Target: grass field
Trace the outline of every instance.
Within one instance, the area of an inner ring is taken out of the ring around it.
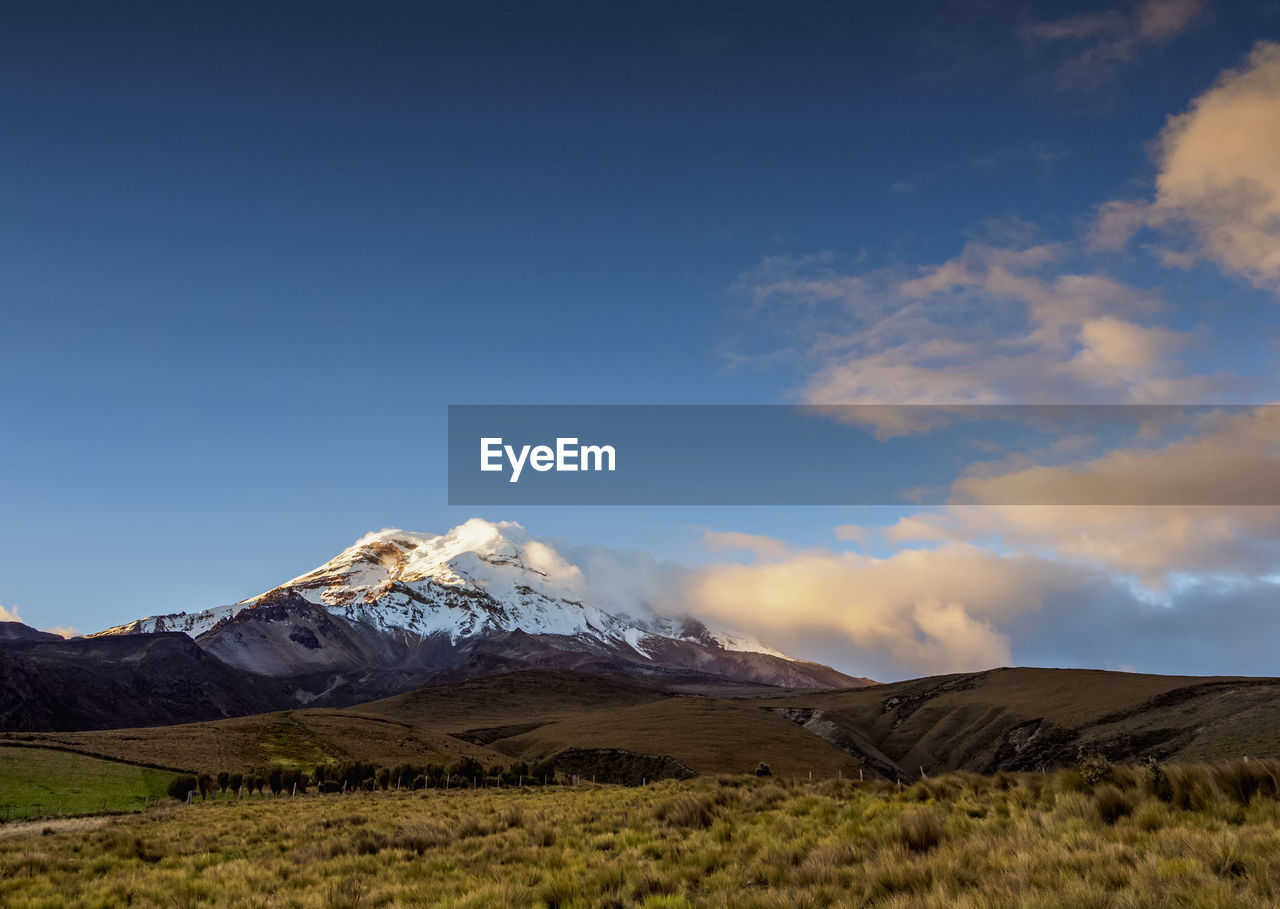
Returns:
[[[821,906],[952,907],[1275,906],[1280,897],[1280,766],[1256,762],[1251,765],[1170,768],[1158,773],[1131,767],[1071,770],[1051,774],[949,775],[899,789],[884,783],[780,781],[750,777],[722,777],[628,789],[603,787],[367,793],[173,804],[91,829],[38,831],[0,839],[0,905],[22,909],[40,906],[242,906],[332,909],[408,906],[816,907]]]
[[[140,810],[147,801],[164,797],[171,773],[52,749],[0,746],[0,814],[5,818],[87,813],[91,812]]]

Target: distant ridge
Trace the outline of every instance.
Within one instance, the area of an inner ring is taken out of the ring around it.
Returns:
[[[1280,679],[1157,676],[1104,671],[1019,668],[931,677],[871,687],[825,691],[757,689],[754,695],[682,695],[652,681],[559,670],[525,670],[427,686],[373,702],[336,709],[295,709],[211,722],[119,731],[9,734],[0,741],[44,745],[200,772],[256,765],[267,753],[310,766],[327,760],[360,760],[390,766],[403,761],[449,761],[467,755],[488,764],[551,759],[566,771],[620,783],[686,768],[695,773],[750,773],[764,760],[776,776],[795,778],[877,777],[905,782],[951,770],[982,772],[1051,770],[1075,764],[1081,751],[1118,761],[1205,762],[1280,755]]]

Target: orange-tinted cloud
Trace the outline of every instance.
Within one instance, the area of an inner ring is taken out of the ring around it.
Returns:
[[[1096,246],[1115,249],[1123,247],[1137,230],[1151,226],[1164,232],[1164,241],[1158,252],[1167,265],[1184,267],[1196,259],[1210,260],[1227,272],[1240,275],[1259,287],[1280,292],[1280,125],[1280,43],[1260,41],[1241,67],[1224,73],[1214,86],[1196,99],[1184,114],[1171,118],[1159,137],[1154,197],[1147,200],[1120,200],[1100,206],[1093,236]]]

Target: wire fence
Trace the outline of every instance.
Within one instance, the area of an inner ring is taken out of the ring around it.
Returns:
[[[0,822],[28,821],[91,814],[100,814],[116,812],[124,813],[141,812],[160,803],[164,798],[148,795],[104,797],[79,797],[0,802]]]

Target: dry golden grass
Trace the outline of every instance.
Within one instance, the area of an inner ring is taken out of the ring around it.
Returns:
[[[1184,809],[1176,787],[1157,786],[1151,770],[1112,767],[1092,786],[1073,770],[1049,775],[947,775],[901,789],[880,783],[784,781],[726,776],[630,789],[600,787],[367,793],[174,805],[86,830],[29,829],[0,841],[0,905],[22,909],[51,906],[399,907],[615,906],[802,907],[839,906],[932,907],[1273,906],[1280,902],[1280,800],[1259,781],[1242,804],[1240,774],[1270,780],[1277,767],[1258,761],[1259,767],[1167,768],[1166,774],[1198,789],[1198,806]]]

